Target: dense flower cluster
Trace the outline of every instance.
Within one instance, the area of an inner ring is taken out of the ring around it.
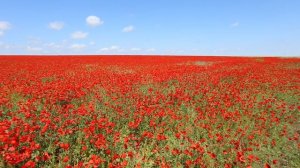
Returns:
[[[148,56],[138,57],[104,56],[100,57],[90,56],[42,57],[0,57],[0,167],[16,166],[25,168],[34,167],[171,167],[293,167],[300,166],[299,114],[300,108],[300,59],[264,58],[197,57],[154,57]]]

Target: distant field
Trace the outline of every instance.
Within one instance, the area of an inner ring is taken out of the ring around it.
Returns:
[[[300,167],[300,59],[290,58],[207,57],[163,56],[55,56],[1,56],[0,64],[0,167],[130,167],[257,167]]]

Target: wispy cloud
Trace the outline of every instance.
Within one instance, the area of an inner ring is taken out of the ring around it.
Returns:
[[[59,21],[54,21],[56,22],[50,22],[48,26],[50,27],[48,28],[55,30],[59,30],[63,29],[64,25],[64,23]]]
[[[131,51],[141,51],[141,48],[131,48]]]
[[[83,39],[87,37],[88,35],[88,33],[86,32],[77,31],[71,34],[71,36],[72,39]]]
[[[86,48],[86,45],[84,44],[72,44],[70,47],[70,49],[79,50]]]
[[[27,51],[32,52],[39,52],[43,50],[41,47],[37,47],[27,46],[26,49]]]
[[[11,24],[9,22],[5,21],[0,21],[0,30],[2,31],[9,30],[11,28]]]
[[[47,47],[48,47],[52,49],[58,49],[64,47],[62,45],[52,42],[51,43],[47,43],[43,45]]]
[[[157,50],[154,48],[150,48],[146,50],[149,52],[153,52]]]
[[[86,23],[90,26],[95,27],[103,24],[104,22],[105,21],[101,20],[101,18],[96,16],[88,16],[86,19]]]
[[[237,27],[241,24],[239,22],[235,22],[230,25],[232,27]]]
[[[122,32],[126,32],[126,33],[134,31],[135,27],[134,29],[134,26],[130,25],[125,27],[122,29]]]
[[[5,21],[0,21],[0,37],[4,35],[6,33],[4,32],[8,30],[11,29],[11,24],[9,22]]]
[[[120,49],[120,47],[116,45],[111,45],[113,46],[101,48],[100,50],[101,52],[114,51],[119,51]]]
[[[0,42],[0,49],[11,49],[13,47],[11,45],[3,43],[4,42]]]

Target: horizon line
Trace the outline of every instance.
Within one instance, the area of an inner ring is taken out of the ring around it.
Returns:
[[[156,56],[161,57],[165,56],[168,57],[174,56],[175,57],[251,57],[249,58],[253,57],[262,58],[262,57],[273,58],[279,57],[280,58],[300,58],[300,54],[299,56],[291,56],[273,55],[208,55],[190,54],[0,54],[0,57],[11,56]]]

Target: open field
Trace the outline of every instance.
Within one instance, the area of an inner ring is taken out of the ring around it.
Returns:
[[[292,58],[201,57],[109,56],[93,56],[37,57],[0,57],[0,167],[193,167],[300,167],[300,59]]]

